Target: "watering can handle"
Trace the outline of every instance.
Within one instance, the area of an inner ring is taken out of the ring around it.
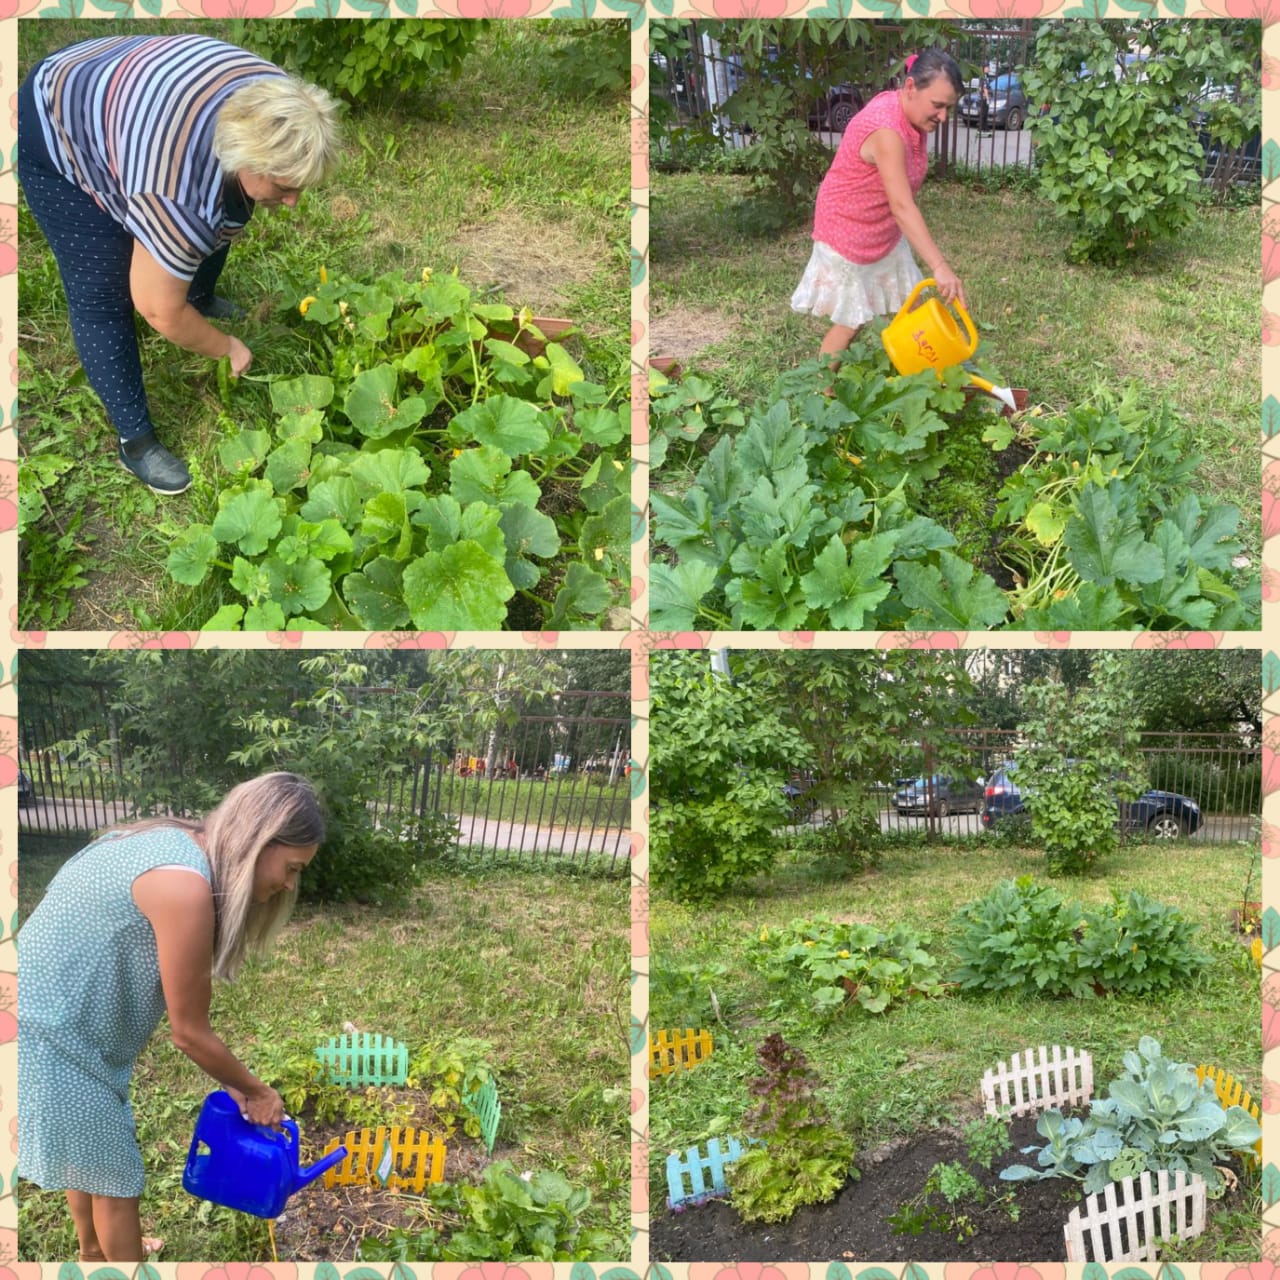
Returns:
[[[969,351],[970,356],[976,351],[979,341],[976,329],[966,308],[959,299],[955,299],[949,304],[959,316],[963,322],[968,335]],[[904,305],[904,310],[908,311],[913,308],[920,293],[928,286],[933,285],[936,289],[936,280],[931,277],[926,277],[919,282],[912,291]]]

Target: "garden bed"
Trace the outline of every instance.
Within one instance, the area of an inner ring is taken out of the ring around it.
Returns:
[[[1044,1142],[1035,1132],[1036,1116],[1014,1119],[1010,1125],[1011,1150],[995,1161],[992,1172],[972,1169],[993,1200],[1014,1190],[1017,1222],[998,1204],[956,1206],[971,1217],[976,1230],[966,1238],[930,1229],[917,1235],[895,1234],[887,1219],[920,1193],[931,1170],[939,1162],[965,1161],[965,1140],[958,1129],[939,1129],[882,1145],[856,1157],[861,1179],[849,1182],[830,1203],[801,1208],[785,1223],[744,1223],[727,1201],[713,1201],[686,1211],[655,1214],[650,1225],[650,1257],[664,1261],[976,1261],[1036,1262],[1065,1259],[1063,1230],[1069,1210],[1081,1201],[1077,1183],[1062,1179],[1017,1184],[999,1181],[999,1169],[1025,1161],[1019,1149]],[[1237,1189],[1211,1205],[1211,1211],[1240,1201]]]
[[[275,1226],[276,1250],[281,1260],[354,1261],[359,1243],[367,1236],[385,1237],[391,1230],[422,1231],[426,1198],[410,1191],[373,1185],[340,1185],[328,1189],[322,1177],[291,1198]],[[485,1168],[495,1160],[518,1158],[521,1148],[496,1146],[492,1155],[486,1154],[483,1144],[458,1130],[444,1142],[446,1150],[444,1177],[447,1183],[478,1182]],[[444,1129],[422,1090],[392,1089],[384,1091],[391,1106],[406,1108],[400,1126],[442,1134]],[[324,1122],[304,1119],[300,1123],[304,1140],[303,1167],[316,1161],[328,1143],[360,1127],[339,1120]]]

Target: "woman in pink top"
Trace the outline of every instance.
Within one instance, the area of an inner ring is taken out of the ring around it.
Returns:
[[[944,51],[929,48],[912,59],[903,87],[878,94],[850,123],[817,195],[811,259],[790,303],[794,311],[830,318],[832,324],[821,345],[820,354],[837,355],[848,347],[861,327],[877,315],[895,315],[922,276],[911,250],[926,263],[944,301],[965,300],[962,285],[933,239],[914,200],[927,170],[927,138],[946,120],[964,85],[957,62]]]

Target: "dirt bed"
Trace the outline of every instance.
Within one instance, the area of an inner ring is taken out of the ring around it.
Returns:
[[[1018,1184],[999,1182],[998,1169],[1035,1159],[1020,1154],[1021,1147],[1044,1142],[1036,1135],[1034,1116],[1011,1122],[1011,1150],[997,1159],[992,1173],[973,1168],[981,1183],[999,1197],[1016,1186],[1017,1222],[1002,1205],[962,1206],[977,1230],[966,1238],[929,1229],[917,1235],[895,1234],[887,1219],[920,1193],[932,1167],[938,1162],[967,1161],[964,1141],[958,1130],[941,1129],[890,1144],[855,1158],[862,1177],[847,1184],[832,1202],[799,1209],[788,1221],[776,1224],[744,1223],[726,1201],[717,1200],[680,1212],[654,1210],[650,1228],[650,1257],[662,1261],[780,1261],[915,1262],[971,1261],[1036,1262],[1066,1259],[1063,1231],[1068,1211],[1079,1202],[1078,1184],[1060,1179]],[[1232,1203],[1230,1195],[1210,1208]]]
[[[281,1261],[354,1261],[359,1243],[366,1236],[382,1237],[396,1227],[417,1233],[439,1222],[423,1216],[429,1207],[425,1198],[413,1192],[372,1186],[338,1186],[325,1188],[323,1177],[293,1196],[275,1227],[276,1250]],[[459,1128],[445,1143],[444,1181],[478,1183],[488,1164],[505,1158],[516,1159],[520,1149],[497,1146],[489,1157],[480,1141],[467,1137]],[[399,1121],[400,1126],[443,1134],[438,1118],[422,1094],[411,1090],[389,1090],[393,1104],[408,1108],[408,1118]],[[314,1163],[332,1139],[341,1138],[356,1127],[338,1122],[328,1124],[304,1117],[299,1121],[304,1138],[303,1165]]]

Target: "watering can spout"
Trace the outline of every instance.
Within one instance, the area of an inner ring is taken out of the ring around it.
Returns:
[[[348,1156],[347,1148],[340,1144],[335,1150],[313,1164],[304,1169],[300,1169],[296,1175],[293,1191],[296,1192],[317,1179],[330,1169],[342,1163]]]

